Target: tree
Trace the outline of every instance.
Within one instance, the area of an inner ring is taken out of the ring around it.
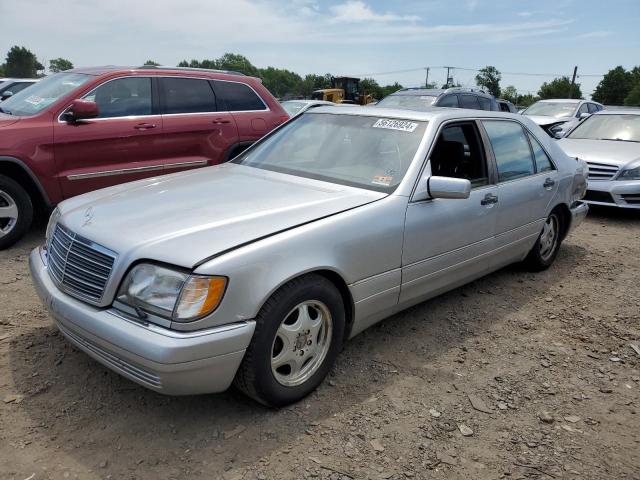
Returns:
[[[161,64],[153,60],[146,60],[143,65],[148,66],[160,66]]]
[[[231,53],[226,53],[219,58],[214,60],[203,59],[205,60],[199,61],[193,58],[189,63],[185,60],[181,61],[178,65],[180,67],[215,69],[236,71],[251,76],[259,76],[259,71],[245,56]]]
[[[525,108],[540,100],[540,98],[531,94],[525,94],[518,97],[518,101],[516,105],[521,108]]]
[[[39,71],[44,70],[45,67],[39,62],[34,54],[24,47],[13,46],[8,52],[4,66],[4,74],[10,77],[21,78],[32,78],[37,76]]]
[[[571,92],[571,80],[565,76],[563,77],[554,79],[550,82],[544,82],[538,91],[538,95],[541,99],[568,98],[582,98],[582,93],[580,88],[580,84],[576,83],[573,87],[573,92]]]
[[[514,85],[510,85],[501,90],[501,98],[502,98],[511,102],[515,105],[518,103],[518,95],[517,90]]]
[[[321,89],[331,88],[331,81],[332,75],[328,73],[324,75],[307,74],[302,81],[301,88],[301,95],[305,97],[310,97],[313,91]]]
[[[264,69],[259,69],[258,73],[265,86],[272,94],[278,98],[297,96],[301,96],[302,92],[302,78],[297,74],[285,69],[279,69],[272,67],[268,67]]]
[[[618,66],[609,71],[605,75],[596,88],[592,96],[592,99],[604,104],[617,105],[622,105],[625,99],[633,87],[634,76],[631,72],[627,72],[622,66]]]
[[[490,93],[496,97],[500,97],[500,89],[501,73],[493,66],[487,66],[482,69],[479,72],[475,77],[476,83],[478,86],[486,88]]]
[[[640,107],[640,81],[635,86],[628,94],[624,100],[624,106],[631,106]]]
[[[399,90],[405,87],[402,86],[402,85],[397,82],[393,84],[382,87],[382,93],[381,97],[376,97],[378,100]],[[433,87],[427,87],[430,88],[435,88]]]
[[[61,72],[61,71],[73,69],[74,67],[72,62],[61,57],[56,59],[50,60],[49,64],[49,68],[50,72],[55,73]]]
[[[377,82],[377,81],[371,78],[365,78],[360,81],[359,86],[359,93],[362,95],[370,95],[374,98],[379,99],[384,96],[383,89]]]

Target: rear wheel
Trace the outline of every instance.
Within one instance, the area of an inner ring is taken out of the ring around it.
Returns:
[[[525,260],[525,264],[530,270],[537,271],[545,270],[552,264],[556,257],[561,243],[561,237],[563,225],[561,214],[557,211],[553,211],[546,220],[542,230],[535,244]]]
[[[33,214],[33,205],[31,199],[26,191],[16,182],[12,179],[0,174],[0,250],[7,248],[13,244],[23,236],[31,225]]]
[[[256,318],[256,330],[234,381],[235,385],[246,394],[261,403],[271,406],[283,406],[302,399],[316,388],[327,375],[341,348],[345,323],[344,307],[341,295],[332,283],[321,275],[310,274],[285,284],[267,301]]]

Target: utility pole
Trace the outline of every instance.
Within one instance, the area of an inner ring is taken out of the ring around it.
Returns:
[[[446,68],[447,68],[446,85],[447,89],[449,87],[450,83],[450,69],[452,68],[447,66]]]
[[[577,72],[578,67],[576,65],[574,68],[573,75],[570,88],[569,97],[570,99],[573,98],[573,94]]]
[[[430,68],[428,67],[426,67],[426,73],[425,84],[425,88],[429,88],[428,85],[429,72]]]

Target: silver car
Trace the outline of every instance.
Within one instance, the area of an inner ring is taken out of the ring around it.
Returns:
[[[588,189],[585,199],[588,203],[631,209],[640,209],[640,109],[621,109],[619,110],[605,110],[591,116],[570,132],[567,137],[558,141],[558,145],[571,157],[577,157],[587,162],[589,166]]]
[[[167,394],[194,394],[223,391],[233,383],[252,398],[274,407],[297,401],[317,387],[330,370],[344,342],[385,317],[513,263],[523,261],[534,270],[546,269],[554,260],[563,239],[587,214],[587,205],[580,202],[586,188],[587,165],[566,156],[531,120],[518,115],[451,109],[416,112],[373,107],[321,107],[293,118],[227,164],[115,186],[67,200],[52,214],[46,233],[46,244],[30,253],[30,267],[34,285],[60,330],[71,342],[100,362],[145,387]]]
[[[289,115],[291,117],[298,115],[312,108],[315,108],[319,106],[329,106],[344,105],[322,100],[313,100],[303,99],[301,100],[289,100],[280,102],[281,105]]]
[[[528,116],[552,137],[557,138],[562,138],[569,130],[577,125],[583,119],[594,113],[602,110],[604,106],[598,102],[576,99],[550,99],[546,100],[541,100],[533,104],[521,113]]]

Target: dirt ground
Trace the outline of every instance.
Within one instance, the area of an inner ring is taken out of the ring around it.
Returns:
[[[42,240],[44,226],[36,227],[27,239],[0,256],[0,479],[26,480],[79,478],[132,479],[468,479],[640,479],[640,356],[630,345],[640,343],[640,215],[598,209],[567,239],[553,268],[534,275],[513,266],[390,318],[350,341],[330,376],[317,392],[298,404],[281,410],[268,410],[236,393],[180,398],[163,397],[125,380],[70,346],[55,329],[31,286],[27,264],[28,251]]]

